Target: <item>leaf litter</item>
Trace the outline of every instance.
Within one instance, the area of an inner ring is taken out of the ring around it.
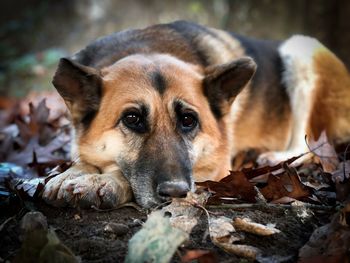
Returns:
[[[239,154],[234,162],[235,170],[218,182],[208,181],[197,183],[197,194],[189,194],[186,199],[174,198],[171,204],[151,213],[146,223],[142,223],[144,216],[150,212],[141,213],[128,208],[112,211],[86,211],[52,208],[40,202],[40,192],[46,182],[70,166],[69,156],[70,130],[62,102],[56,94],[46,93],[47,100],[41,100],[42,96],[37,94],[21,101],[12,101],[1,103],[0,118],[0,193],[1,208],[6,212],[1,217],[1,233],[5,238],[0,250],[0,260],[20,256],[18,237],[16,227],[23,214],[23,207],[26,211],[41,210],[46,214],[51,231],[38,234],[39,241],[43,239],[52,240],[53,244],[61,244],[85,262],[95,262],[95,254],[109,262],[126,259],[130,262],[136,262],[136,255],[148,256],[150,260],[160,259],[158,262],[190,262],[194,260],[201,262],[239,262],[241,257],[260,262],[316,262],[320,259],[328,259],[324,262],[347,262],[350,234],[349,219],[349,192],[350,161],[347,152],[337,152],[323,132],[317,140],[308,140],[308,145],[314,156],[311,162],[295,165],[295,161],[302,156],[297,156],[273,166],[258,167],[256,162],[258,155],[251,151]],[[128,230],[119,235],[104,229],[108,225],[119,225]],[[82,237],[76,241],[76,236],[69,236],[72,231]],[[50,234],[59,235],[59,239],[51,238]],[[78,225],[85,226],[83,230],[76,230]],[[78,258],[67,253],[74,260]],[[79,216],[79,220],[70,220]],[[28,101],[34,99],[34,104]]]

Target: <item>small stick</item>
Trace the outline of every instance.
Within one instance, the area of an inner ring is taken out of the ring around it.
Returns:
[[[272,204],[266,203],[268,204],[261,204],[259,203],[255,204],[251,204],[248,203],[244,204],[228,204],[214,205],[210,205],[206,206],[206,208],[211,209],[232,209],[253,208],[261,208],[265,207],[270,208],[288,208],[286,209],[298,208],[299,206],[287,204]],[[304,204],[299,207],[303,207],[316,210],[325,210],[327,210],[325,211],[337,209],[336,208],[332,206],[318,205],[306,203],[302,203]]]
[[[139,206],[135,203],[131,202],[127,203],[121,205],[114,208],[106,209],[101,209],[97,207],[94,205],[90,206],[92,207],[89,207],[98,212],[108,212],[112,211],[117,210],[124,207],[131,207],[135,209],[140,212],[144,212],[144,210]]]
[[[6,225],[7,223],[16,218],[16,216],[11,216],[13,217],[10,217],[3,222],[0,226],[0,233]]]
[[[316,156],[320,158],[328,158],[333,159],[338,157],[332,156],[328,156],[317,154],[315,151],[323,146],[327,144],[331,144],[328,141],[324,142],[316,147],[312,149],[311,148],[307,141],[307,135],[305,135],[305,139],[304,139],[308,149],[309,149],[309,152],[307,152],[304,154],[312,153]]]

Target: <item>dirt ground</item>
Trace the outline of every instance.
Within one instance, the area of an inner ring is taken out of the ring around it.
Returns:
[[[41,203],[27,202],[23,204],[3,202],[1,208],[0,225],[7,219],[12,218],[2,228],[0,235],[0,262],[11,262],[19,251],[21,246],[19,222],[28,209],[42,212],[46,217],[50,228],[54,229],[63,244],[71,249],[76,256],[80,257],[82,262],[123,262],[128,250],[128,241],[142,226],[147,217],[147,212],[139,211],[131,207],[127,207],[111,211],[84,210],[69,208],[57,208]],[[238,216],[250,217],[255,222],[266,224],[273,222],[282,233],[267,237],[259,237],[252,234],[244,233],[244,244],[255,246],[263,251],[263,255],[268,257],[270,263],[273,258],[278,262],[296,262],[299,248],[306,243],[315,228],[326,223],[330,214],[326,212],[308,211],[307,215],[300,215],[300,211],[287,208],[269,208],[265,207],[260,209],[209,209],[210,214],[215,216],[222,215],[231,218]],[[219,262],[250,262],[244,259],[228,254],[219,248],[215,247],[210,240],[207,230],[207,216],[203,213],[200,219],[200,223],[193,229],[189,240],[175,253],[172,262],[181,262],[181,256],[189,249],[202,249],[214,252]],[[112,223],[122,224],[118,231],[106,231],[106,226]]]

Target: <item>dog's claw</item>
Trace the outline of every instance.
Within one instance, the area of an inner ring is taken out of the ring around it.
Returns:
[[[109,174],[67,174],[68,170],[66,172],[59,175],[49,181],[45,187],[42,197],[46,202],[55,206],[78,206],[84,208],[88,208],[92,206],[98,207],[109,208],[116,207],[125,202],[130,201],[132,196],[130,187],[127,181],[115,175]]]

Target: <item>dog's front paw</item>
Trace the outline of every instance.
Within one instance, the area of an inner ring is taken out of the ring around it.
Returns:
[[[306,162],[310,159],[311,155],[309,154],[302,155],[303,151],[284,151],[282,152],[267,152],[263,153],[258,157],[257,162],[259,166],[263,166],[268,165],[273,166],[285,161],[286,161],[294,157],[298,157],[296,160],[291,163],[292,166],[296,166],[300,165],[305,162]]]
[[[261,154],[260,154],[257,160],[257,162],[259,165],[260,166],[265,166],[267,165],[272,166],[276,165],[282,161],[285,161],[287,157],[279,154],[276,152],[266,152]]]
[[[48,203],[57,206],[77,206],[85,208],[89,208],[93,206],[105,208],[112,208],[122,204],[131,200],[132,196],[132,192],[128,182],[121,174],[89,174],[73,173],[67,169],[67,171],[51,179],[45,186],[43,194],[43,199]]]
[[[69,185],[64,184],[64,182],[68,181],[83,175],[83,171],[73,168],[71,168],[66,171],[52,178],[48,181],[44,187],[44,189],[42,195],[43,200],[48,203],[55,206],[67,206],[72,201],[73,197],[71,194],[58,198],[58,193],[61,192],[62,194],[63,187],[65,188]],[[65,193],[66,192],[72,192],[68,190],[70,189],[65,189]]]

